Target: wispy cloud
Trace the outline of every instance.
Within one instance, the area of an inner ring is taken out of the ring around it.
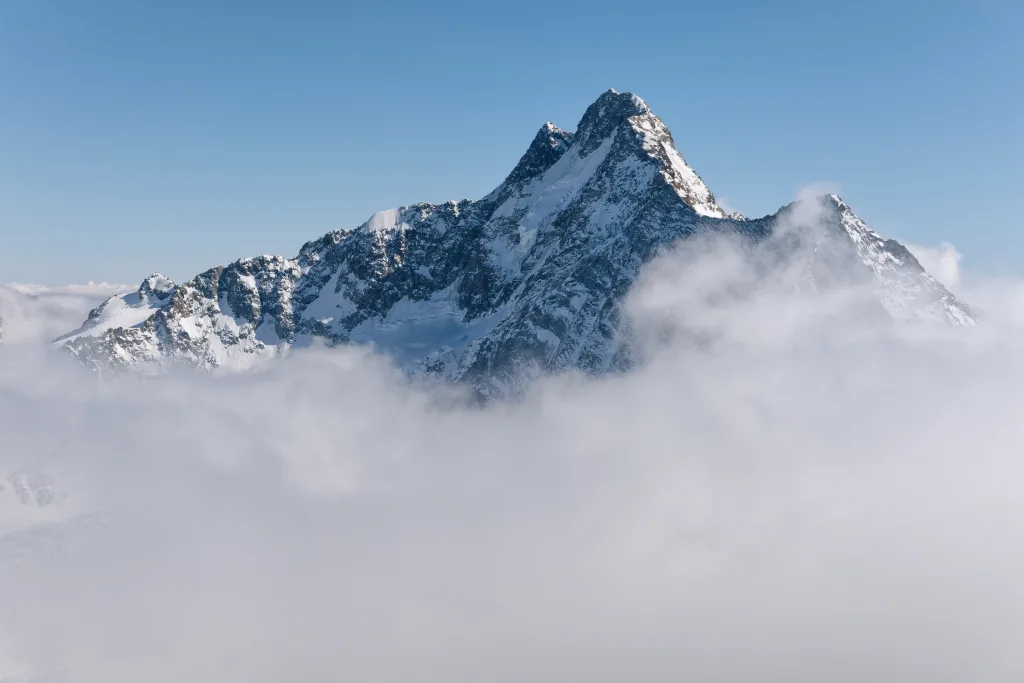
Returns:
[[[929,247],[908,244],[907,247],[924,268],[943,285],[952,291],[956,290],[960,284],[960,264],[963,255],[951,244],[944,242],[937,247]]]

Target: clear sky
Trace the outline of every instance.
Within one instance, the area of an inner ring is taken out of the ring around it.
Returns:
[[[155,269],[179,280],[236,258],[264,253],[295,254],[302,243],[338,227],[355,227],[375,211],[414,202],[481,197],[501,181],[545,120],[572,130],[588,104],[609,87],[640,94],[671,128],[680,151],[726,206],[753,216],[774,212],[805,184],[834,182],[857,213],[882,234],[928,245],[950,240],[966,255],[964,267],[1024,273],[1022,130],[1024,95],[1023,1],[677,2],[305,2],[0,0],[0,280],[49,284],[106,280],[134,283]]]

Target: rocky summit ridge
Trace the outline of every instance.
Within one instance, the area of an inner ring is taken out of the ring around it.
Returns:
[[[257,360],[320,340],[328,344],[371,343],[408,371],[472,384],[483,397],[508,394],[521,385],[524,377],[573,369],[592,374],[628,368],[635,359],[621,304],[643,265],[678,240],[696,235],[733,234],[753,244],[769,240],[796,209],[794,204],[760,220],[725,213],[703,181],[678,152],[668,128],[637,95],[609,90],[588,107],[574,133],[545,123],[505,181],[480,200],[406,206],[377,213],[355,230],[336,230],[303,245],[294,258],[262,256],[217,266],[178,286],[159,274],[149,277],[136,292],[113,297],[91,312],[83,326],[54,343],[94,368],[158,368],[177,363],[209,369],[249,367]],[[822,196],[813,234],[817,262],[807,273],[821,279],[842,263],[872,282],[882,308],[894,318],[931,318],[962,326],[975,323],[970,310],[933,279],[901,244],[877,236],[838,196]]]

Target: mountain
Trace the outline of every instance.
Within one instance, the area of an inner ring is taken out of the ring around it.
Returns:
[[[84,541],[83,533],[98,528],[103,517],[93,510],[80,509],[74,497],[56,486],[45,472],[20,470],[10,471],[0,470],[0,569],[34,554],[54,556],[65,555]]]
[[[677,151],[668,128],[637,95],[608,90],[588,107],[574,133],[545,123],[506,180],[481,200],[414,205],[378,212],[357,229],[333,231],[302,246],[296,257],[262,256],[211,269],[180,285],[154,274],[135,292],[111,298],[92,312],[82,327],[54,342],[95,368],[158,368],[174,362],[211,369],[248,367],[258,360],[321,340],[329,344],[372,343],[412,373],[432,374],[473,385],[484,397],[514,391],[525,375],[574,369],[594,374],[628,367],[635,360],[621,304],[642,266],[679,239],[702,234],[733,234],[755,245],[775,239],[803,206],[795,202],[769,217],[750,219],[723,211],[711,191]],[[970,310],[933,279],[901,244],[877,236],[838,196],[820,196],[811,232],[775,240],[793,250],[814,240],[807,280],[817,287],[848,265],[877,288],[880,306],[895,318],[933,318],[957,325],[974,324]]]

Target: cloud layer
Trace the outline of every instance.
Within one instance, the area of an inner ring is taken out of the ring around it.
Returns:
[[[361,349],[313,350],[250,374],[215,378],[188,374],[99,382],[25,342],[0,357],[0,496],[0,666],[73,681],[538,681],[914,681],[1019,681],[1024,667],[1017,636],[1024,628],[1024,499],[1019,495],[1024,379],[1016,298],[995,293],[1021,290],[1018,283],[980,281],[995,323],[972,331],[892,326],[865,312],[864,292],[849,288],[814,297],[795,294],[782,275],[752,279],[752,255],[728,243],[695,241],[651,264],[629,299],[645,361],[633,374],[602,378],[562,377],[540,382],[521,403],[469,408],[451,390],[409,384],[386,360]],[[51,329],[66,308],[37,296],[20,339]]]
[[[81,324],[89,310],[113,294],[131,290],[128,286],[104,283],[87,285],[49,286],[14,284],[0,285],[0,318],[4,341],[8,343],[30,343],[54,338],[76,328]]]

